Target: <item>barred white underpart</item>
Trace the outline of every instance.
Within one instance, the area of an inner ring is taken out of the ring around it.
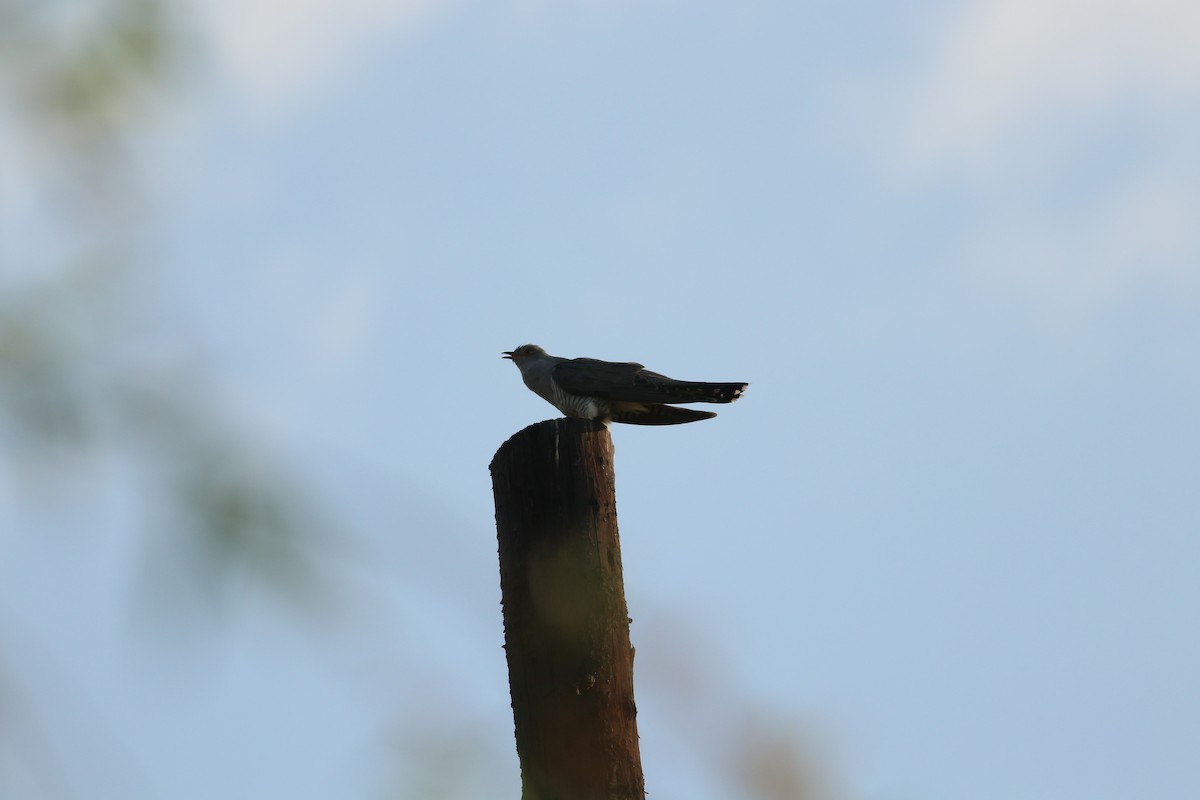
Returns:
[[[566,415],[586,419],[597,419],[608,415],[611,410],[610,404],[597,398],[575,395],[566,392],[556,385],[551,384],[551,398],[547,398],[552,404]]]

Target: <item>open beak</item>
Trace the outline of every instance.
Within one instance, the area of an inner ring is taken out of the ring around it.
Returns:
[[[502,354],[502,358],[508,359],[512,359],[513,355],[512,351],[504,351]]]

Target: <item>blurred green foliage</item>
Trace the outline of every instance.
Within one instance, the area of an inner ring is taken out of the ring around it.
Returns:
[[[60,134],[77,143],[81,140],[120,142],[133,133],[132,127],[174,74],[180,43],[173,16],[180,6],[155,0],[114,0],[92,3],[33,0],[0,0],[0,53],[11,95],[7,101],[20,103],[20,115],[10,120],[27,123],[42,134]]]
[[[137,494],[146,507],[148,534],[169,543],[149,551],[192,566],[173,572],[209,598],[219,597],[230,580],[269,590],[297,609],[309,608],[325,583],[309,547],[319,525],[312,501],[220,403],[192,345],[144,321],[142,283],[150,265],[141,250],[149,233],[136,149],[185,82],[183,63],[191,49],[181,21],[185,6],[160,0],[96,0],[92,2],[0,1],[0,149],[0,167],[9,164],[8,205],[0,210],[0,437],[0,445],[16,480],[54,481],[81,461],[103,456],[132,461],[145,484]],[[174,581],[153,583],[157,591],[170,591]]]
[[[158,111],[169,108],[186,80],[184,60],[191,49],[179,21],[185,6],[162,0],[0,0],[0,441],[1,479],[15,482],[7,496],[24,499],[20,513],[37,513],[32,498],[46,496],[57,514],[78,472],[112,485],[110,491],[131,492],[118,477],[135,474],[134,496],[144,520],[144,607],[169,616],[163,628],[195,630],[177,618],[185,609],[220,615],[249,589],[275,597],[290,612],[311,612],[327,598],[331,586],[311,548],[321,524],[313,501],[215,397],[219,396],[192,344],[152,323],[142,307],[152,263],[143,253],[150,234],[138,148],[154,131]],[[0,639],[0,793],[68,798],[52,744],[40,730],[37,709],[3,656],[15,633],[8,624]],[[73,512],[83,535],[102,533],[113,524],[80,507]]]

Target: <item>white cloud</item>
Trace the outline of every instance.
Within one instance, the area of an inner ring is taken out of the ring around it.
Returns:
[[[1008,288],[1029,298],[1048,317],[1074,323],[1121,301],[1127,294],[1139,292],[1200,296],[1200,230],[1195,223],[1200,209],[1200,186],[1181,181],[1173,174],[1142,174],[1087,203],[1076,213],[1045,214],[1037,208],[1003,215],[984,227],[970,240],[964,260],[991,286]]]
[[[1076,318],[1110,307],[1134,292],[1182,290],[1200,301],[1200,154],[1200,4],[1194,0],[979,0],[954,7],[934,38],[929,57],[907,75],[889,76],[875,91],[891,120],[875,127],[873,148],[886,162],[886,169],[909,185],[923,188],[956,185],[967,192],[978,219],[969,226],[966,266],[990,286],[1004,286],[1025,294],[1046,311]]]
[[[1200,93],[1200,3],[1190,0],[1112,0],[1100,3],[1091,0],[983,0],[959,8],[943,28],[932,57],[906,95],[907,108],[899,142],[901,159],[915,169],[1001,170],[1017,148],[1029,145],[1030,134],[1056,147],[1066,144],[1047,133],[1048,126],[1092,123],[1108,114],[1133,112],[1151,115],[1151,119],[1195,106]]]
[[[381,46],[408,32],[436,7],[445,5],[448,0],[213,0],[202,7],[221,67],[254,107],[269,113],[286,108],[329,90],[352,64],[373,48]]]

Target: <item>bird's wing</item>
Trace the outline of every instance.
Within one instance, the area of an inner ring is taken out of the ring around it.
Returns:
[[[642,364],[609,362],[594,359],[578,358],[559,363],[555,368],[553,378],[563,390],[575,394],[620,401],[660,403],[729,402],[738,398],[745,384],[721,384],[679,381],[645,369]]]
[[[562,389],[573,394],[622,400],[650,399],[627,397],[625,393],[636,388],[636,375],[645,371],[643,365],[630,362],[626,363],[610,362],[588,358],[578,358],[560,362],[554,369],[553,378]]]

